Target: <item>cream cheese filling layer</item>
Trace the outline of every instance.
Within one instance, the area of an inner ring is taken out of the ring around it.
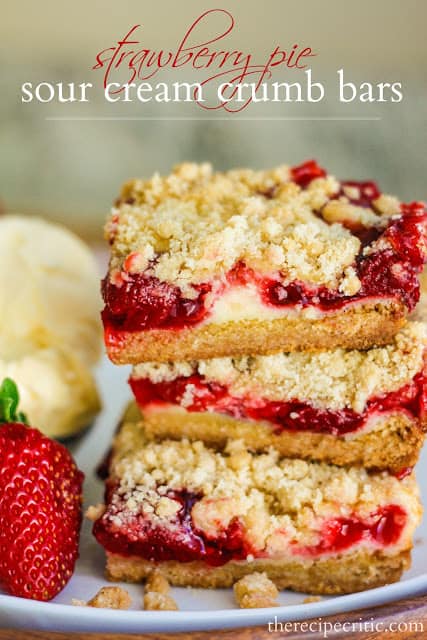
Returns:
[[[314,305],[305,307],[299,304],[291,306],[277,306],[264,303],[261,298],[255,284],[248,284],[244,286],[236,286],[229,289],[224,293],[219,295],[213,303],[208,315],[202,324],[222,324],[250,320],[266,321],[283,318],[295,318],[302,317],[315,320],[337,312],[336,310],[324,311]],[[391,302],[393,299],[377,298],[363,298],[346,304],[344,309],[353,308],[358,305]]]
[[[293,311],[294,314],[298,313],[296,309],[288,310],[284,307],[277,307],[265,304],[260,297],[256,285],[249,284],[244,287],[233,287],[218,297],[214,303],[209,315],[204,324],[213,323],[220,324],[230,322],[236,322],[244,320],[270,320],[283,317]],[[322,312],[315,308],[309,309],[313,317],[321,317]]]

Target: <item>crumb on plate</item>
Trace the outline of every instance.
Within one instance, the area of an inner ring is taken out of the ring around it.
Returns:
[[[170,585],[168,581],[161,573],[157,571],[153,571],[149,576],[146,581],[145,586],[145,593],[152,592],[159,593],[165,595],[169,593],[170,589]]]
[[[143,604],[145,610],[162,611],[167,611],[178,610],[178,606],[174,599],[170,596],[166,594],[154,591],[149,591],[144,594]]]
[[[312,595],[314,596],[308,596],[305,598],[304,599],[302,603],[305,604],[315,603],[320,601],[323,599],[319,596]]]
[[[269,579],[265,573],[255,572],[245,576],[236,582],[233,587],[236,600],[240,608],[258,608],[278,606],[277,598],[278,596],[278,591],[274,583]]]
[[[121,587],[113,586],[109,586],[105,587],[102,587],[93,598],[86,602],[78,599],[72,599],[72,604],[75,606],[86,606],[96,608],[105,608],[126,610],[130,608],[131,602],[131,598],[128,592]]]

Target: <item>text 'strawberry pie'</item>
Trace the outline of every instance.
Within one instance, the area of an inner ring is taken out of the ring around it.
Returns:
[[[254,571],[265,572],[279,587],[314,593],[346,593],[379,586],[397,580],[409,564],[414,530],[420,521],[421,511],[416,483],[412,473],[400,479],[386,472],[371,473],[360,467],[345,468],[297,459],[283,458],[273,449],[265,453],[249,453],[242,442],[230,441],[224,449],[215,450],[200,442],[165,440],[159,442],[147,441],[136,406],[130,406],[114,442],[106,488],[106,506],[94,523],[94,535],[107,552],[107,575],[114,580],[141,581],[156,569],[173,584],[208,587],[227,587],[243,576]]]
[[[224,173],[213,173],[210,165],[181,164],[167,177],[154,176],[151,180],[134,180],[125,184],[105,229],[111,248],[110,269],[103,283],[105,340],[110,358],[117,363],[198,359],[225,356],[338,347],[361,349],[389,342],[401,327],[408,312],[413,309],[419,299],[419,274],[426,259],[427,214],[424,203],[401,204],[396,198],[381,193],[374,182],[338,181],[312,161],[295,168],[283,166],[268,171],[234,170]]]
[[[389,469],[396,473],[415,464],[422,446],[427,425],[427,390],[425,370],[426,332],[422,323],[409,323],[396,336],[391,344],[364,351],[336,349],[331,351],[285,353],[169,363],[142,363],[134,368],[129,382],[144,418],[145,431],[149,437],[200,440],[210,445],[223,446],[228,438],[241,439],[252,451],[275,447],[281,455],[323,461],[339,465],[360,464],[368,468]]]

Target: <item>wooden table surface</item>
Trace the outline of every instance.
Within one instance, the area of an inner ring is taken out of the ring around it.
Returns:
[[[152,640],[263,640],[286,637],[287,640],[322,640],[326,638],[340,640],[391,638],[402,640],[427,639],[427,594],[418,597],[401,601],[378,607],[296,623],[294,629],[289,631],[285,628],[276,632],[269,631],[267,625],[219,631],[207,631],[172,634],[166,633],[139,634],[135,635],[95,633],[54,633],[42,631],[7,629],[0,630],[0,640]],[[365,630],[360,630],[360,625],[365,625]],[[352,630],[352,624],[357,625]]]

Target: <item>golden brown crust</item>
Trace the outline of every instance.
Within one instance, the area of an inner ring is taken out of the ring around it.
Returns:
[[[282,456],[325,462],[340,466],[353,465],[360,465],[367,468],[380,470],[385,469],[395,472],[416,465],[424,440],[427,423],[420,424],[403,412],[385,417],[380,428],[364,431],[349,438],[303,431],[283,431],[275,434],[270,423],[236,419],[217,413],[207,413],[187,412],[183,409],[167,411],[157,410],[144,413],[144,429],[147,437],[155,439],[170,438],[174,439],[187,438],[194,441],[199,440],[210,446],[224,447],[228,439],[240,439],[251,450],[262,451],[272,447]]]
[[[229,562],[223,566],[213,567],[199,561],[184,563],[174,561],[154,563],[137,557],[125,557],[108,553],[106,570],[107,578],[113,581],[143,582],[154,569],[159,570],[174,586],[186,586],[210,588],[222,588],[231,586],[242,577],[255,571],[264,572],[276,585],[278,589],[288,589],[315,594],[338,594],[351,593],[381,586],[399,580],[402,572],[410,567],[410,551],[404,551],[395,555],[387,555],[380,552],[370,553],[364,550],[350,554],[314,560],[256,560],[252,562]]]
[[[389,301],[369,303],[358,303],[336,313],[329,313],[319,318],[309,318],[303,315],[292,316],[265,321],[252,320],[222,323],[207,323],[196,327],[179,330],[168,330],[156,329],[138,332],[123,332],[119,338],[106,334],[106,344],[109,357],[116,364],[137,364],[150,361],[163,362],[174,360],[206,359],[216,357],[275,353],[281,351],[332,349],[339,347],[351,349],[365,349],[390,343],[398,331],[405,323],[405,307],[401,302]]]

